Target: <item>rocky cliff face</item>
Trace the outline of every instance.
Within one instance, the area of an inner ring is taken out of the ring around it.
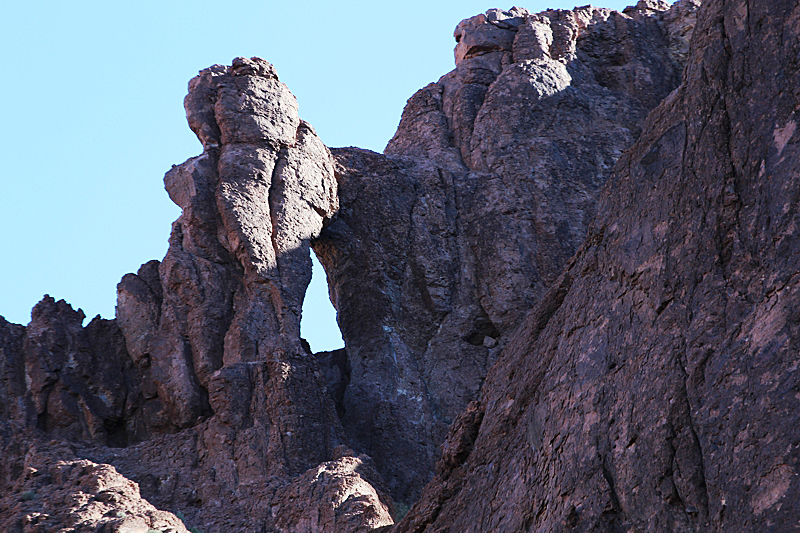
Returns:
[[[522,317],[553,282],[584,239],[600,191],[617,159],[639,134],[647,113],[678,85],[687,44],[685,30],[692,25],[697,4],[683,1],[668,10],[666,4],[643,2],[623,13],[592,7],[532,14],[518,7],[510,11],[493,10],[462,22],[456,29],[456,69],[411,97],[397,132],[383,155],[352,148],[334,150],[341,208],[313,246],[326,270],[351,366],[350,382],[344,396],[344,427],[353,443],[374,457],[397,498],[412,502],[432,474],[447,427],[470,401],[478,397],[484,376]]]
[[[205,152],[166,173],[168,195],[181,207],[164,261],[151,261],[119,283],[116,321],[95,320],[82,329],[83,314],[49,297],[38,304],[28,327],[0,322],[0,528],[9,531],[187,531],[356,532],[386,530],[417,501],[394,531],[720,531],[793,530],[800,515],[798,483],[797,264],[796,126],[800,10],[794,2],[679,2],[642,1],[621,13],[590,7],[566,11],[491,10],[456,27],[455,70],[412,96],[384,155],[353,148],[328,150],[298,115],[295,99],[267,62],[253,57],[206,69],[190,83],[185,110]],[[347,349],[312,355],[298,334],[302,301],[310,276],[309,244],[324,263]]]
[[[800,184],[795,177],[798,158],[795,129],[800,100],[796,60],[800,45],[797,2],[707,2],[700,12],[683,84],[650,115],[639,141],[621,159],[597,206],[598,214],[581,249],[518,330],[487,377],[480,402],[455,425],[436,478],[397,531],[794,531],[800,511],[798,404],[798,289],[797,231]]]

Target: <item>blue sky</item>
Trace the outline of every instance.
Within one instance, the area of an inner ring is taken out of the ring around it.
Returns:
[[[0,314],[12,322],[27,324],[32,306],[46,294],[66,300],[92,317],[114,318],[115,286],[126,272],[135,272],[143,262],[164,257],[171,223],[180,213],[164,191],[162,179],[168,168],[200,153],[200,145],[186,123],[182,102],[189,80],[201,69],[216,63],[228,64],[236,56],[259,56],[269,60],[298,99],[301,117],[312,123],[327,146],[358,146],[381,152],[395,130],[406,101],[415,91],[453,69],[453,30],[458,21],[496,6],[484,0],[379,2],[271,2],[145,1],[122,3],[79,1],[4,2],[0,10],[0,63],[3,69],[0,99],[3,103],[3,127],[0,131],[0,218],[3,254],[0,266]],[[316,351],[341,347],[321,269],[316,268],[304,311],[303,333]],[[539,1],[522,5],[531,10],[573,7],[575,2]],[[620,10],[628,3],[614,0],[603,5]]]

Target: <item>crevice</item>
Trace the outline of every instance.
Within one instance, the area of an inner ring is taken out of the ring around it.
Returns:
[[[269,213],[271,225],[270,239],[275,259],[275,267],[277,276],[280,280],[281,275],[280,270],[278,238],[278,219],[277,208],[279,204],[278,199],[284,196],[284,181],[282,177],[282,171],[286,167],[288,158],[288,147],[280,147],[277,155],[270,179],[268,193],[268,199]]]
[[[616,488],[612,473],[609,467],[607,457],[603,455],[602,462],[602,474],[609,488],[609,493],[611,506],[603,509],[603,514],[618,514],[622,512],[620,501]]]
[[[709,495],[706,480],[706,470],[701,443],[697,433],[692,415],[691,403],[689,395],[687,383],[689,376],[684,366],[679,362],[679,369],[683,374],[681,381],[682,392],[685,400],[684,403],[685,415],[692,441],[693,447],[697,453],[698,467],[699,480],[697,480],[702,498],[702,502],[698,502],[702,508],[704,517],[709,517]],[[706,355],[702,361],[700,368],[704,369],[710,352],[706,352]]]

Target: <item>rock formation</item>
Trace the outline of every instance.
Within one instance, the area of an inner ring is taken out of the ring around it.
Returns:
[[[124,476],[137,480],[146,499],[161,508],[180,512],[191,522],[213,531],[294,530],[307,522],[348,532],[392,524],[392,503],[368,457],[358,458],[348,447],[336,411],[336,390],[327,391],[332,368],[322,368],[299,336],[301,305],[311,274],[309,242],[338,207],[332,157],[309,125],[298,118],[296,101],[266,60],[237,58],[230,67],[213,66],[191,81],[185,104],[189,123],[203,144],[203,154],[171,169],[164,178],[167,191],[183,212],[174,225],[166,258],[144,264],[137,274],[127,274],[118,285],[117,321],[96,320],[82,329],[83,314],[47,296],[37,307],[27,328],[3,323],[2,352],[4,387],[0,388],[0,412],[14,424],[5,437],[8,450],[24,428],[36,428],[49,437],[61,437],[78,444],[76,453],[85,460],[114,465]],[[318,521],[297,510],[278,515],[278,508],[294,509],[305,490],[318,499]],[[10,467],[1,481],[6,488],[23,487]],[[301,485],[310,476],[315,483]]]
[[[798,200],[796,124],[800,101],[800,6],[789,0],[678,1],[643,0],[622,12],[591,7],[531,13],[523,9],[491,10],[456,26],[455,70],[411,97],[384,155],[354,148],[328,149],[298,114],[296,101],[268,62],[255,58],[209,67],[191,81],[185,103],[189,124],[203,144],[203,154],[169,170],[164,186],[183,213],[173,225],[168,254],[120,280],[116,320],[85,319],[62,300],[43,298],[26,327],[0,320],[0,528],[10,531],[260,531],[264,532],[607,531],[794,531],[800,512],[798,406]],[[310,277],[309,245],[325,266],[346,349],[313,355],[298,333],[302,302]]]
[[[25,455],[23,470],[14,487],[0,498],[0,529],[9,533],[25,531],[47,533],[58,531],[71,531],[77,533],[99,532],[166,531],[177,533],[189,533],[179,518],[170,513],[158,510],[140,496],[138,485],[120,475],[113,466],[76,458],[71,448],[63,443],[52,442],[32,445]]]
[[[700,12],[683,84],[650,115],[640,139],[621,159],[597,206],[598,214],[581,249],[517,331],[486,379],[480,403],[454,425],[436,477],[397,531],[795,531],[800,513],[800,435],[796,418],[800,410],[798,249],[800,183],[797,179],[798,149],[795,124],[800,106],[800,73],[796,61],[800,48],[800,7],[795,1],[706,2]]]
[[[638,136],[647,113],[678,85],[687,46],[686,31],[693,23],[697,3],[684,1],[667,10],[667,4],[642,2],[624,13],[590,7],[531,14],[522,9],[494,10],[461,22],[456,29],[456,69],[416,93],[408,102],[397,132],[383,155],[352,148],[335,150],[341,209],[313,246],[326,271],[351,367],[350,381],[344,396],[344,426],[354,445],[372,455],[397,499],[410,503],[430,477],[449,423],[478,395],[487,371],[520,320],[556,278],[583,241],[599,193],[619,156]]]
[[[0,318],[0,356],[3,384],[0,388],[0,416],[22,427],[35,427],[54,437],[113,446],[124,446],[148,436],[148,427],[161,428],[158,404],[152,397],[153,384],[147,369],[136,366],[126,351],[125,338],[113,321],[96,318],[83,328],[84,313],[74,310],[65,302],[47,296],[32,310],[32,319],[27,327],[10,324]]]

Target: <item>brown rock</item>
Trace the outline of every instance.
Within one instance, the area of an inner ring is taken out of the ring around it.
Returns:
[[[269,64],[259,59],[237,58],[231,67],[214,66],[191,81],[186,103],[188,121],[206,148],[204,154],[172,169],[164,178],[170,196],[184,211],[174,226],[168,254],[159,267],[163,297],[158,325],[151,320],[159,303],[158,294],[130,297],[135,279],[123,280],[118,292],[120,325],[137,353],[141,339],[147,339],[160,394],[174,424],[184,428],[211,414],[207,391],[212,374],[226,364],[307,356],[299,342],[299,324],[302,298],[310,278],[309,240],[320,232],[324,216],[330,216],[337,206],[331,156],[309,125],[298,119],[296,101]],[[144,320],[128,320],[128,314]]]
[[[354,533],[364,533],[393,524],[391,497],[375,486],[380,486],[380,477],[371,465],[371,461],[364,457],[344,457],[321,464],[295,480],[281,492],[272,505],[272,515],[276,521],[277,531],[296,533],[319,533],[333,531],[346,531]]]
[[[151,383],[146,372],[136,366],[125,349],[125,340],[113,321],[96,318],[83,328],[84,315],[62,300],[57,302],[48,295],[33,308],[31,323],[26,327],[5,323],[0,344],[1,365],[3,381],[0,385],[0,411],[5,419],[19,427],[39,428],[52,436],[113,446],[123,446],[143,439],[160,427],[159,402],[146,394]]]
[[[341,209],[313,246],[326,270],[351,366],[350,381],[344,395],[344,426],[355,447],[372,455],[396,498],[412,503],[431,474],[449,423],[478,395],[485,374],[520,320],[556,279],[585,237],[598,194],[619,157],[638,135],[647,113],[678,85],[682,66],[670,49],[670,28],[690,25],[692,3],[684,2],[679,12],[644,3],[627,14],[591,7],[530,14],[523,9],[493,10],[460,23],[456,30],[456,69],[411,97],[397,132],[382,155],[352,148],[335,150]]]
[[[170,196],[184,211],[173,227],[168,256],[124,277],[118,286],[118,320],[82,324],[83,314],[48,297],[38,304],[27,328],[0,321],[0,525],[11,531],[182,529],[169,508],[203,531],[384,531],[422,494],[397,531],[721,531],[792,530],[796,524],[798,449],[797,306],[796,112],[798,108],[798,8],[791,2],[709,2],[700,13],[691,48],[686,48],[698,2],[644,0],[621,13],[590,7],[532,14],[522,9],[492,10],[457,27],[456,70],[412,96],[385,156],[349,147],[331,154],[297,113],[297,103],[267,62],[253,58],[207,69],[191,82],[186,115],[205,152],[170,171],[164,181]],[[326,268],[347,349],[313,356],[299,336],[300,308],[310,273],[308,245],[311,239]],[[612,165],[642,131],[641,139],[618,163],[610,181]],[[686,80],[674,92],[687,57]]]
[[[189,533],[180,519],[168,512],[160,511],[141,498],[138,485],[122,476],[111,466],[77,458],[70,447],[57,441],[33,445],[25,456],[24,471],[17,484],[0,498],[0,529],[9,533],[50,533],[139,532],[144,533],[150,530],[174,533]]]
[[[455,484],[443,470],[396,531],[764,531],[794,531],[798,517],[800,449],[797,347],[800,336],[795,312],[800,294],[797,283],[798,159],[795,122],[800,103],[800,72],[794,59],[800,51],[800,10],[794,1],[725,2],[710,0],[700,9],[684,83],[650,115],[639,142],[623,156],[599,201],[598,214],[581,249],[509,343],[486,380],[481,397],[485,412],[470,455],[456,467],[465,474]]]
[[[137,274],[127,274],[118,285],[117,321],[96,320],[82,329],[83,314],[48,297],[36,307],[28,328],[0,323],[0,413],[14,425],[1,427],[0,439],[8,466],[0,470],[0,487],[22,484],[20,429],[35,428],[25,438],[41,442],[56,435],[82,444],[75,449],[81,461],[115,465],[127,478],[137,480],[146,499],[161,508],[179,511],[204,531],[274,530],[277,526],[269,504],[304,472],[330,472],[332,481],[327,487],[312,486],[310,494],[342,497],[332,510],[334,531],[363,531],[391,523],[391,499],[370,484],[381,484],[376,473],[359,465],[328,464],[345,439],[335,408],[336,394],[325,389],[345,386],[331,382],[298,334],[302,299],[311,275],[309,243],[338,205],[332,157],[310,126],[297,117],[297,102],[266,61],[237,58],[231,67],[211,66],[191,82],[186,104],[188,121],[204,145],[204,153],[171,170],[164,178],[169,195],[184,210],[174,226],[165,260],[146,263]],[[73,516],[95,524],[94,508],[79,507]],[[96,526],[100,528],[145,526],[138,522]],[[291,516],[280,516],[281,528],[294,528]],[[357,486],[358,497],[350,501],[349,489]]]
[[[318,360],[326,390],[332,399],[340,418],[344,415],[344,395],[349,384],[351,369],[350,362],[347,356],[346,350],[342,348],[337,350],[326,352],[319,352],[314,354],[315,358]]]
[[[149,365],[149,355],[153,350],[155,339],[155,335],[160,319],[163,296],[158,270],[160,263],[156,261],[151,261],[142,265],[137,274],[126,274],[119,283],[117,289],[117,314],[116,318],[121,330],[126,332],[126,348],[136,365],[145,366]]]
[[[26,386],[25,381],[25,367],[23,346],[25,334],[25,330],[23,326],[7,322],[4,318],[0,317],[0,420],[24,420],[30,408],[23,407],[18,400],[24,395]]]
[[[298,118],[296,101],[267,61],[237,58],[231,67],[213,66],[193,80],[185,102],[189,124],[204,144],[204,154],[172,169],[165,177],[166,190],[184,212],[174,225],[169,250],[159,267],[160,294],[142,274],[126,276],[118,287],[118,319],[138,361],[150,361],[162,401],[175,428],[190,428],[109,457],[103,450],[85,450],[98,461],[111,461],[142,482],[144,495],[161,507],[181,510],[186,516],[212,530],[257,530],[274,525],[270,503],[292,479],[332,458],[333,451],[345,438],[319,365],[300,338],[299,323],[303,296],[311,276],[309,243],[338,205],[331,155],[308,124]],[[361,502],[364,523],[356,516],[338,526],[342,532],[369,523],[381,514],[379,500]],[[181,450],[165,457],[161,448]],[[292,522],[284,516],[281,528]],[[220,514],[221,504],[231,508]]]

